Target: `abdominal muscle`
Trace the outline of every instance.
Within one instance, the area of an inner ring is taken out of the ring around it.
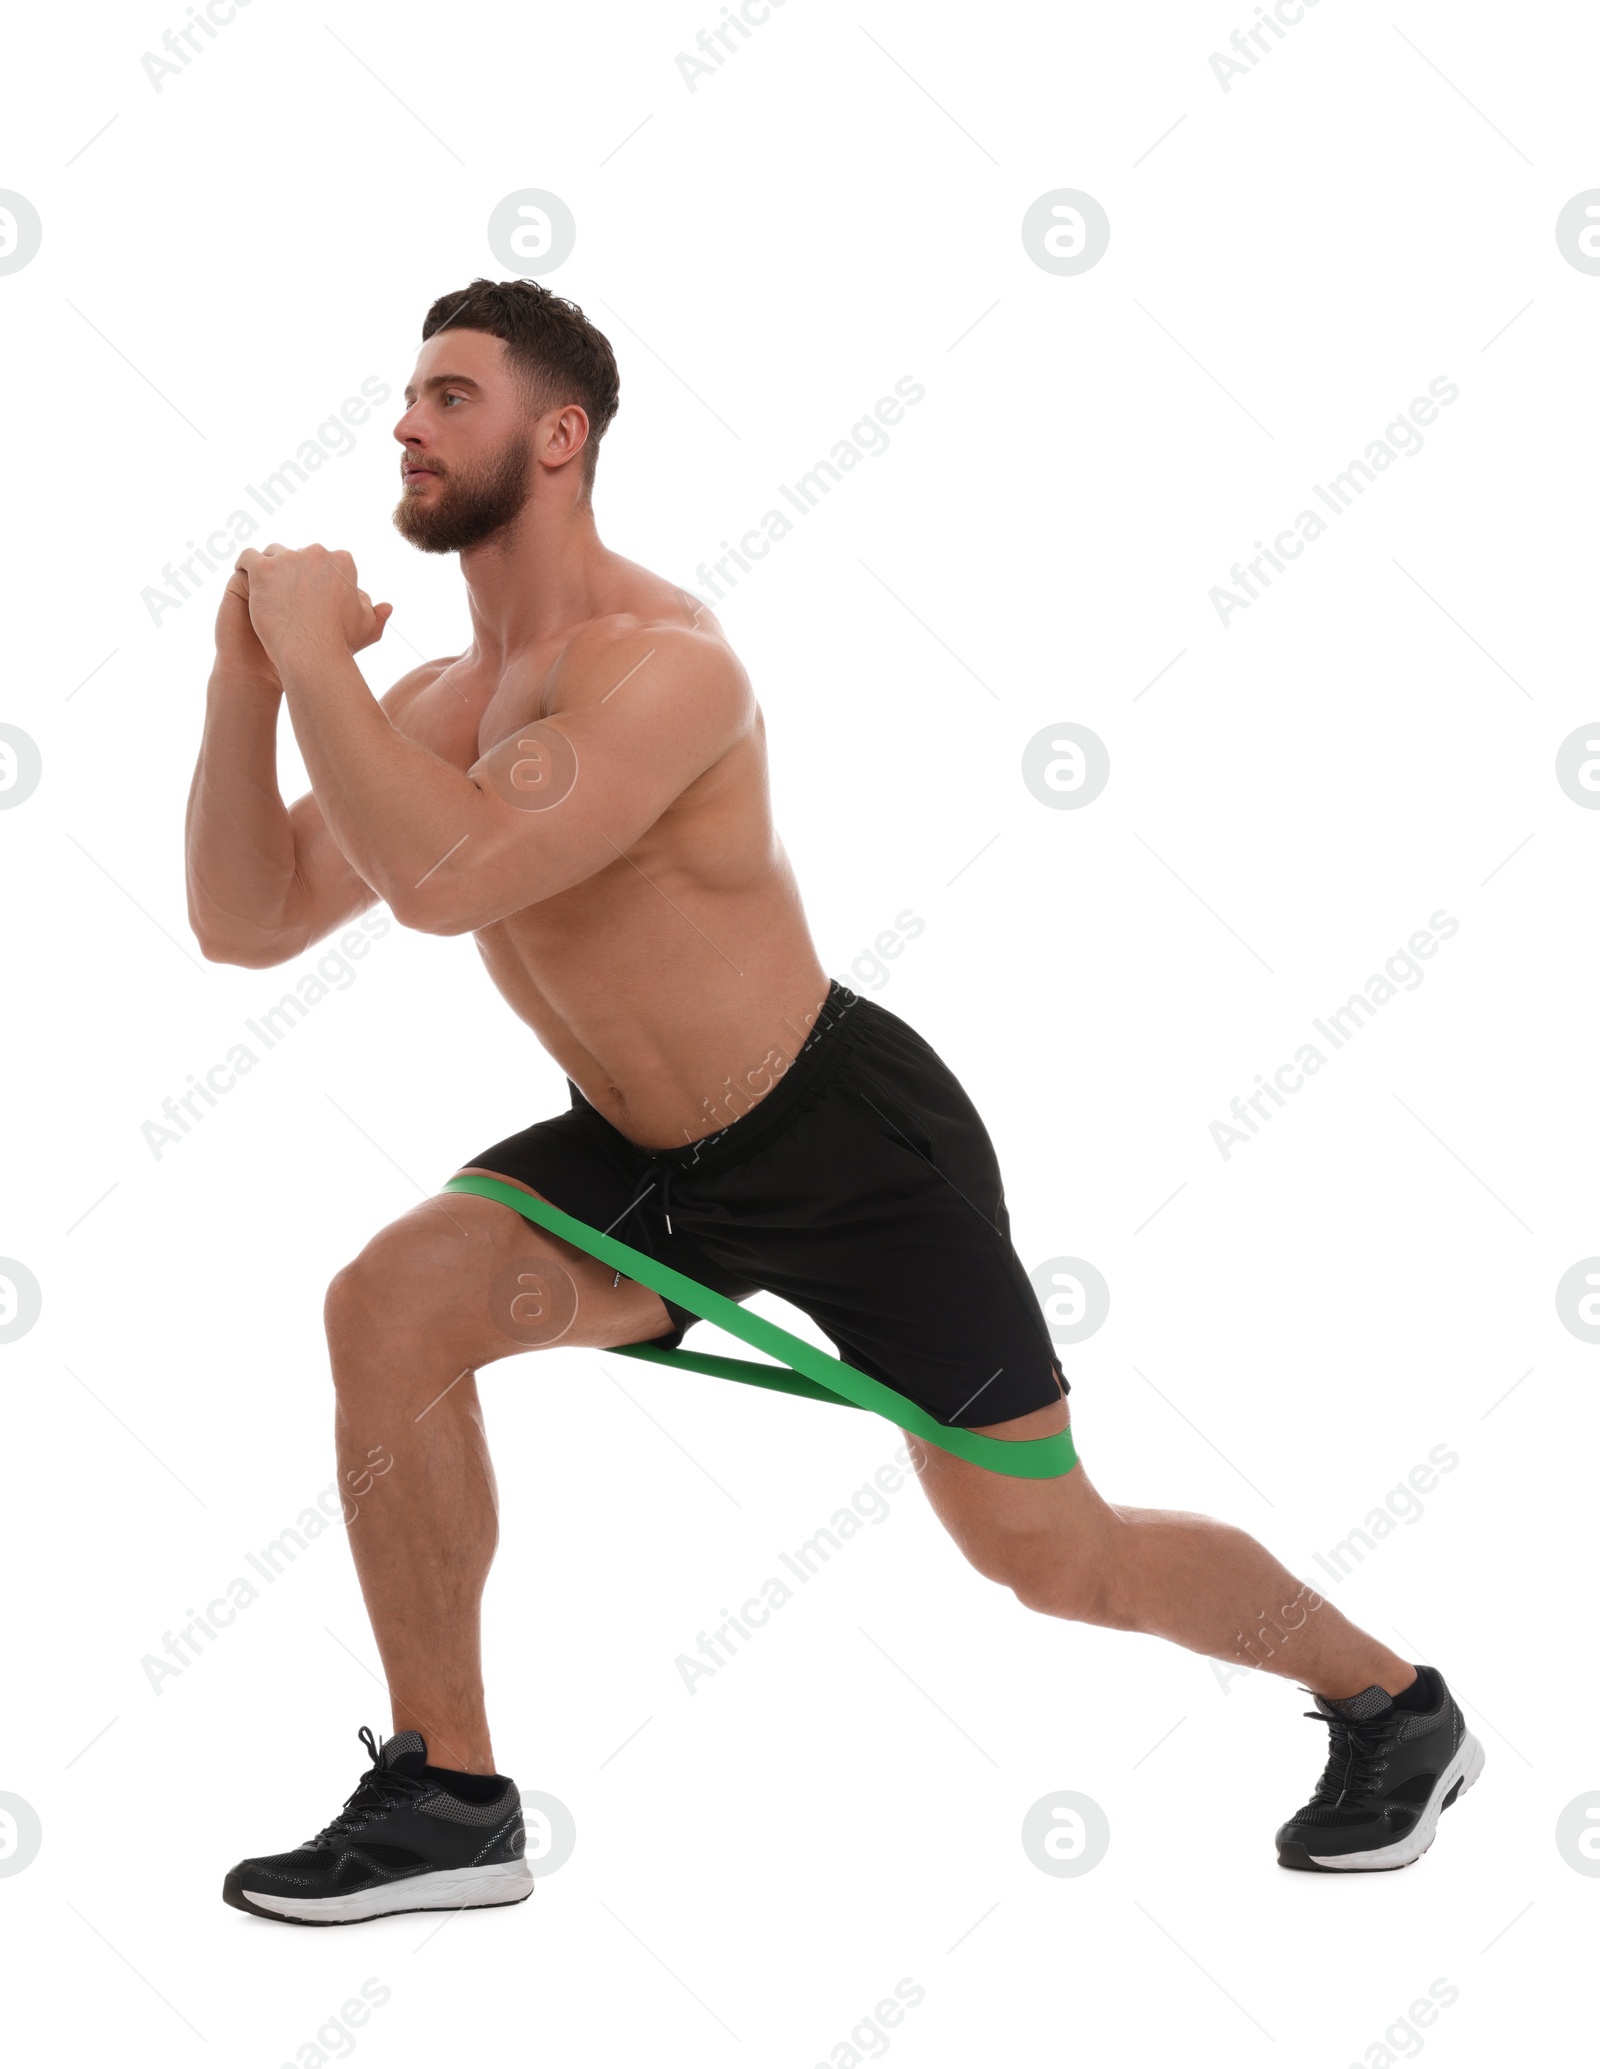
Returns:
[[[662,821],[633,851],[581,884],[479,931],[475,937],[489,974],[505,999],[593,1106],[628,1138],[646,1149],[668,1148],[712,1134],[749,1111],[795,1058],[826,997],[830,983],[817,956],[788,858],[769,828],[760,859],[742,867],[725,849],[714,881],[687,861],[696,846],[690,826]]]

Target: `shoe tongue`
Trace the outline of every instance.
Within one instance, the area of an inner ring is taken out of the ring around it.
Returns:
[[[1349,1721],[1362,1721],[1382,1714],[1393,1706],[1393,1700],[1380,1685],[1374,1684],[1350,1698],[1327,1698],[1313,1692],[1313,1699],[1319,1709],[1325,1716],[1336,1717]]]
[[[414,1730],[406,1730],[385,1739],[380,1749],[379,1765],[412,1775],[418,1774],[426,1762],[426,1746],[422,1735]]]

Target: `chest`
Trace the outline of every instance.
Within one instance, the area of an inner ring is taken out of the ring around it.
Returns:
[[[411,709],[406,730],[441,757],[464,771],[521,727],[549,714],[549,696],[557,654],[553,649],[549,656],[518,656],[500,672],[464,663],[454,663],[433,681]]]

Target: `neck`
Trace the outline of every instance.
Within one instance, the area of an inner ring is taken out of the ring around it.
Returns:
[[[616,559],[599,539],[589,502],[558,503],[533,495],[515,520],[492,538],[460,554],[476,651],[489,661],[503,662],[509,654],[555,639],[566,629],[599,614]]]

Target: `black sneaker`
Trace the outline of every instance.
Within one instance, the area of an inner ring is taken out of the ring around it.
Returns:
[[[1282,1826],[1275,1837],[1281,1866],[1312,1871],[1374,1871],[1408,1866],[1432,1845],[1440,1813],[1476,1782],[1485,1757],[1437,1669],[1418,1667],[1422,1710],[1400,1707],[1376,1684],[1352,1698],[1333,1700],[1312,1694],[1317,1710],[1304,1714],[1327,1724],[1332,1739],[1328,1761],[1310,1803]]]
[[[426,1766],[426,1744],[420,1732],[405,1730],[379,1745],[365,1726],[359,1734],[373,1762],[337,1817],[321,1832],[292,1852],[244,1860],[224,1878],[223,1901],[254,1915],[304,1924],[335,1925],[410,1911],[496,1906],[525,1900],[534,1882],[524,1857],[525,1838],[519,1791],[507,1776],[482,1777]]]

